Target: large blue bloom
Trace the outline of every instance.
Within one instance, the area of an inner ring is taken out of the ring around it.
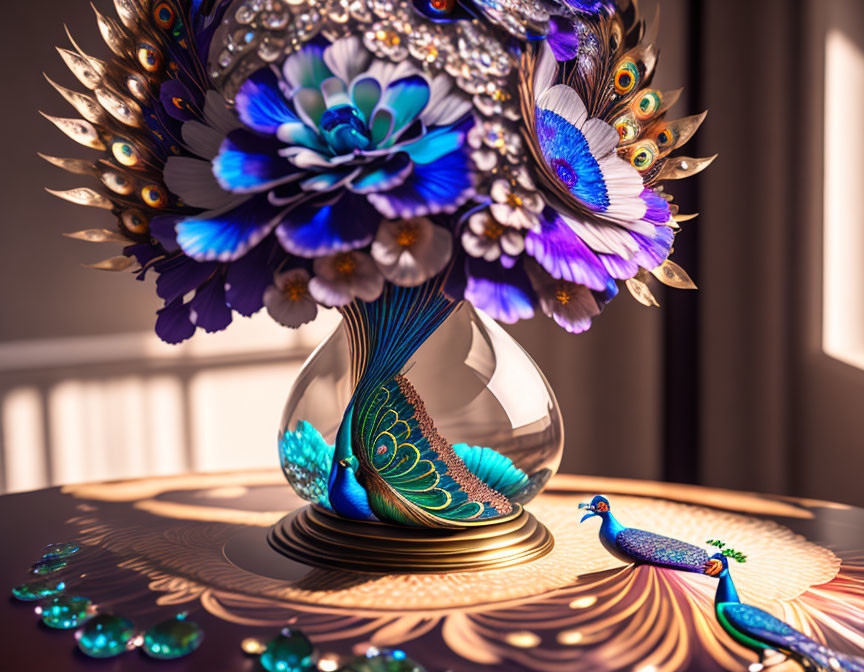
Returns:
[[[473,193],[473,170],[465,137],[473,124],[470,100],[452,90],[448,77],[431,80],[408,65],[373,60],[357,37],[346,37],[331,44],[311,43],[287,58],[281,72],[267,67],[253,74],[237,92],[235,108],[245,127],[227,136],[211,166],[222,190],[250,197],[236,209],[184,220],[177,225],[177,242],[186,254],[200,261],[231,261],[242,256],[275,229],[277,238],[289,253],[310,258],[368,246],[382,218],[406,218],[456,211]]]

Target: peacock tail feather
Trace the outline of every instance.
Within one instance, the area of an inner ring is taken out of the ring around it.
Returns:
[[[524,493],[531,483],[527,474],[513,464],[510,458],[489,447],[470,446],[464,443],[453,444],[454,451],[465,464],[468,470],[489,486],[510,500],[515,502]]]
[[[210,43],[229,4],[228,0],[114,0],[120,23],[96,12],[100,33],[115,56],[106,62],[84,53],[73,40],[71,50],[57,47],[62,59],[89,93],[73,91],[48,80],[83,118],[77,119],[44,115],[72,140],[103,153],[97,161],[42,156],[48,161],[70,172],[94,177],[102,183],[97,188],[85,187],[51,193],[77,204],[109,209],[117,216],[118,231],[89,230],[68,234],[85,241],[144,243],[151,241],[151,221],[159,217],[187,215],[201,212],[191,204],[180,201],[164,183],[165,164],[170,157],[202,158],[192,148],[201,149],[213,128],[233,124],[223,98],[213,90],[205,65]],[[133,260],[126,256],[111,258],[92,266],[105,270],[124,270],[132,266]],[[196,139],[181,132],[184,122],[199,121],[202,131]]]

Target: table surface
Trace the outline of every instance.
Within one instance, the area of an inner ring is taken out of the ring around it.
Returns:
[[[73,633],[42,627],[32,605],[8,598],[0,606],[3,670],[257,670],[257,663],[240,649],[241,640],[250,636],[265,641],[289,623],[307,633],[323,655],[342,660],[373,645],[399,647],[431,672],[481,670],[563,672],[609,670],[745,669],[755,657],[730,641],[715,623],[711,606],[715,583],[710,577],[625,565],[608,555],[598,543],[596,520],[579,526],[577,504],[600,492],[609,496],[621,522],[701,544],[711,537],[747,554],[747,562],[732,569],[743,600],[767,609],[843,651],[860,654],[864,641],[864,510],[836,504],[649,482],[558,475],[528,508],[553,531],[557,545],[551,554],[531,564],[503,570],[434,576],[373,576],[309,568],[277,555],[266,543],[266,530],[287,512],[303,505],[275,470],[223,474],[203,474],[78,485],[0,497],[3,551],[0,555],[0,574],[8,590],[28,578],[28,570],[46,544],[76,540],[84,549],[57,575],[66,581],[69,593],[89,597],[103,610],[130,617],[141,629],[186,610],[206,633],[202,646],[187,658],[158,663],[135,651],[107,661],[90,660],[75,650]],[[798,669],[789,663],[775,669]]]

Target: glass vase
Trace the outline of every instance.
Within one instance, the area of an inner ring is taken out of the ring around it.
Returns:
[[[289,484],[304,499],[349,518],[423,527],[458,527],[508,517],[540,492],[561,463],[563,428],[558,403],[542,372],[516,341],[493,320],[466,302],[453,302],[433,282],[417,288],[387,287],[375,303],[356,302],[340,310],[343,320],[306,361],[289,394],[279,432],[279,460]]]

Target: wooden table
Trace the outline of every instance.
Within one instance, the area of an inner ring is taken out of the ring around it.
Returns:
[[[801,627],[808,623],[833,646],[852,652],[864,641],[864,510],[828,503],[657,483],[559,475],[528,508],[552,530],[557,544],[551,554],[533,563],[496,571],[430,576],[380,576],[313,569],[279,556],[266,543],[267,529],[289,511],[303,505],[275,470],[224,474],[202,474],[72,486],[0,497],[3,550],[0,554],[0,572],[7,590],[29,578],[27,572],[45,544],[76,540],[83,548],[59,574],[69,585],[67,592],[91,598],[103,610],[129,617],[142,629],[184,610],[205,629],[204,644],[187,659],[156,663],[137,650],[107,661],[94,661],[75,651],[73,633],[42,627],[32,605],[8,598],[0,607],[3,670],[257,670],[257,663],[240,649],[242,639],[252,636],[266,641],[288,623],[306,632],[324,655],[340,660],[371,645],[400,647],[431,672],[478,670],[564,672],[606,670],[745,669],[754,657],[730,641],[715,623],[711,606],[715,583],[708,577],[624,565],[607,554],[598,543],[596,520],[580,526],[577,504],[595,493],[607,494],[621,522],[700,543],[716,537],[748,555],[747,563],[732,568],[743,600],[770,610]]]

